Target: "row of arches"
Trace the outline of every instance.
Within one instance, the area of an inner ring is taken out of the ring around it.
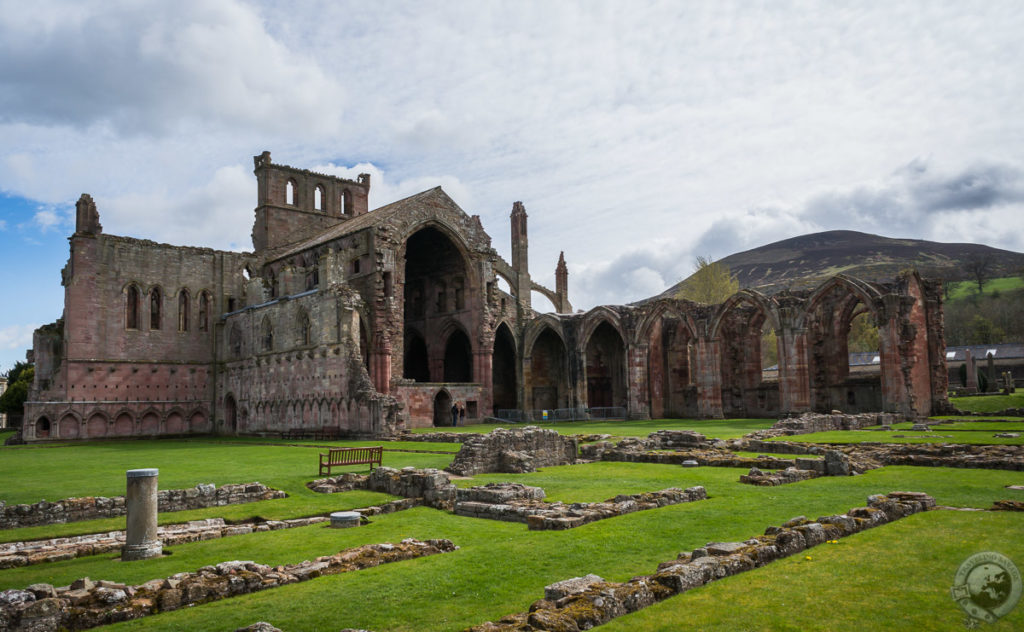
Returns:
[[[160,286],[153,286],[144,294],[137,283],[130,283],[123,289],[124,301],[124,328],[131,330],[143,330],[143,324],[147,324],[149,330],[160,330],[166,328],[165,312],[164,305],[165,301],[164,292]],[[187,332],[191,330],[194,322],[197,330],[201,332],[209,331],[213,302],[211,293],[206,290],[200,290],[195,313],[193,313],[193,299],[189,288],[181,288],[176,295],[176,326],[178,332]],[[143,295],[146,299],[143,304]]]
[[[195,409],[191,411],[176,408],[168,411],[152,409],[138,413],[128,410],[123,410],[112,415],[105,412],[94,412],[86,416],[70,411],[52,417],[44,414],[36,418],[33,425],[36,438],[71,439],[141,436],[170,435],[193,433],[206,433],[211,431],[208,414],[203,409]]]
[[[329,202],[327,197],[325,185],[318,183],[313,186],[313,210],[324,212],[328,210],[326,207]],[[299,193],[299,186],[297,181],[294,178],[287,180],[285,186],[283,203],[290,206],[297,206],[297,197]],[[339,210],[341,215],[352,215],[354,211],[352,201],[352,194],[350,190],[346,188],[339,193],[337,201]]]

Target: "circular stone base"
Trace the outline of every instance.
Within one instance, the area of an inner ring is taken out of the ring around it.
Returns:
[[[162,556],[162,541],[154,542],[136,545],[126,545],[122,550],[121,561],[136,561]]]
[[[330,528],[342,528],[355,527],[361,525],[361,515],[359,512],[351,511],[343,511],[339,512],[334,512],[330,514]]]

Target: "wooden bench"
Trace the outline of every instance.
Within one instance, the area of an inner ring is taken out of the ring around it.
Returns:
[[[382,446],[375,446],[371,447],[348,447],[330,448],[327,454],[319,453],[320,464],[319,462],[320,475],[331,475],[331,468],[350,465],[369,464],[371,472],[374,465],[382,466]]]

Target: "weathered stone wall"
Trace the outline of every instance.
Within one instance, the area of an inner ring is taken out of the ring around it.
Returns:
[[[0,543],[0,569],[10,568],[121,551],[125,543],[125,531],[114,531],[102,533],[22,542]],[[221,518],[212,518],[158,527],[158,538],[165,547],[183,543],[201,541],[252,533],[299,527],[329,521],[324,515],[305,518],[229,525]]]
[[[422,499],[423,504],[436,509],[451,510],[456,498],[456,489],[445,472],[431,468],[417,469],[410,467],[399,470],[388,467],[378,467],[368,475],[348,473],[337,476],[314,480],[306,485],[317,493],[335,493],[357,489],[365,489],[389,494],[409,499]]]
[[[359,570],[384,564],[454,551],[458,548],[448,540],[419,540],[407,539],[399,543],[368,544],[310,561],[273,567],[251,561],[229,561],[137,585],[83,578],[63,587],[35,583],[23,590],[0,591],[0,629],[12,632],[55,632],[68,629],[82,630],[251,593],[328,575]]]
[[[811,522],[801,515],[778,527],[767,527],[765,534],[742,542],[710,543],[691,552],[681,554],[677,559],[660,564],[655,574],[636,577],[625,583],[607,582],[595,575],[570,579],[547,586],[542,599],[533,603],[528,612],[507,615],[498,622],[488,622],[468,628],[466,632],[538,632],[552,630],[586,630],[713,581],[763,566],[775,560],[794,555],[813,547],[935,507],[935,501],[927,494],[911,492],[891,492],[888,496],[878,495],[869,497],[867,507],[854,508],[845,514],[821,517]]]
[[[548,503],[543,501],[545,494],[543,489],[510,483],[497,483],[485,486],[459,490],[454,510],[456,514],[471,517],[505,521],[526,523],[530,530],[563,530],[577,527],[588,523],[629,513],[682,503],[707,499],[706,490],[701,486],[686,489],[670,488],[658,491],[629,495],[620,495],[600,503]]]
[[[463,443],[459,452],[446,470],[459,475],[468,476],[488,472],[503,472],[510,473],[531,472],[540,467],[571,464],[577,461],[577,443],[575,439],[563,436],[552,430],[529,426],[519,429],[497,429],[485,435],[477,435]]]
[[[70,498],[51,503],[44,500],[34,504],[7,505],[5,501],[0,500],[0,529],[7,529],[50,524],[58,524],[113,517],[125,515],[125,496]],[[202,484],[190,489],[162,490],[158,492],[158,512],[169,512],[246,503],[288,497],[285,492],[272,489],[258,482],[244,484],[230,484],[219,487],[209,484]]]

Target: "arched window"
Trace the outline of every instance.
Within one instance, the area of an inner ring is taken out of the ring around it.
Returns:
[[[138,288],[133,285],[129,285],[126,293],[125,316],[125,327],[128,329],[139,329],[139,308],[140,296]]]
[[[304,310],[300,310],[297,321],[300,345],[304,346],[312,344],[312,331],[311,322],[308,313]]]
[[[273,350],[274,338],[272,325],[269,316],[263,318],[261,325],[261,346],[263,351],[269,351]]]
[[[273,269],[268,269],[267,274],[267,280],[269,285],[271,298],[276,298],[278,295],[278,280],[276,275]]]
[[[229,342],[231,355],[233,358],[237,358],[241,357],[242,351],[242,340],[241,331],[237,323],[232,328],[229,337]]]
[[[314,190],[314,209],[319,211],[323,211],[324,189],[322,185],[317,185]]]
[[[285,193],[285,203],[289,205],[294,205],[295,201],[296,185],[294,180],[288,180],[286,184]]]
[[[190,311],[190,298],[187,289],[183,289],[179,291],[178,300],[178,332],[188,332],[190,325],[189,313]]]
[[[162,298],[160,289],[158,287],[154,287],[150,292],[150,330],[159,330],[161,327],[161,318]]]
[[[341,209],[343,215],[352,215],[351,200],[351,194],[349,190],[345,189],[341,195]]]
[[[200,293],[199,310],[199,319],[198,326],[200,331],[208,331],[209,327],[209,317],[211,298],[209,293],[205,291]]]

